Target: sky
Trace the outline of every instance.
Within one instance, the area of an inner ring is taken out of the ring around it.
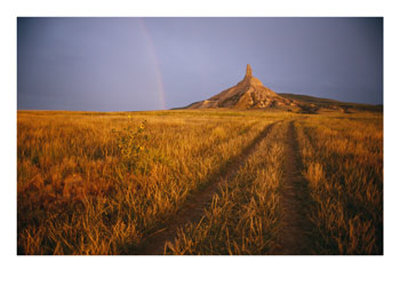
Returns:
[[[220,18],[17,18],[17,109],[23,110],[135,111],[168,109],[187,105],[193,102],[206,99],[236,84],[244,77],[247,63],[252,66],[254,76],[261,80],[265,86],[279,93],[295,93],[359,103],[383,104],[383,18]]]

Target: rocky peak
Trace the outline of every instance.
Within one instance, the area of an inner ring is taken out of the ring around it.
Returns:
[[[248,63],[247,65],[245,79],[248,78],[252,78],[252,70],[250,65]]]
[[[257,109],[264,108],[282,108],[285,110],[292,110],[295,105],[291,100],[280,96],[273,91],[264,86],[263,83],[252,75],[252,70],[249,64],[247,64],[245,77],[238,84],[219,93],[203,101],[192,104],[189,108],[214,108],[223,107],[227,108],[248,109],[253,108]]]

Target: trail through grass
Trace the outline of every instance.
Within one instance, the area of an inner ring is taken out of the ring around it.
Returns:
[[[330,254],[383,254],[383,143],[382,114],[376,113],[305,115],[278,112],[213,110],[179,111],[120,113],[61,112],[18,112],[17,129],[17,196],[18,254],[136,254],[154,233],[160,233],[186,210],[193,199],[211,187],[204,204],[191,208],[199,212],[189,214],[189,219],[176,224],[173,233],[161,241],[167,254],[260,254],[295,253]],[[291,227],[297,228],[299,237],[307,238],[306,247],[298,245],[300,238],[290,247],[291,236],[297,232],[287,230]],[[280,120],[284,121],[265,137],[261,134],[267,126]],[[292,171],[300,180],[287,181],[289,165],[295,166]],[[291,216],[295,221],[305,217],[309,222],[308,226],[290,221]],[[295,205],[291,212],[285,209],[285,203],[289,198]],[[290,198],[284,193],[286,184],[290,186]],[[252,152],[242,156],[251,145]],[[256,137],[264,137],[255,144]],[[297,141],[290,147],[290,139]],[[287,127],[293,121],[294,128]],[[237,163],[239,157],[243,162]]]

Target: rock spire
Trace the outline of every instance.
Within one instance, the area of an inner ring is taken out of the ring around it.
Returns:
[[[296,102],[281,96],[264,86],[263,83],[252,75],[252,67],[247,63],[245,77],[238,84],[215,95],[207,99],[188,106],[188,108],[194,109],[199,108],[225,108],[248,109],[265,109],[270,108],[288,110],[294,110],[297,106]]]
[[[246,72],[245,78],[251,78],[252,76],[252,70],[250,65],[248,64],[247,63]]]

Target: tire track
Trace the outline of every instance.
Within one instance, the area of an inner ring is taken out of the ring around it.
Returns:
[[[204,214],[204,209],[212,202],[212,197],[217,191],[220,184],[233,178],[237,172],[243,165],[247,159],[254,151],[256,147],[268,134],[274,125],[281,121],[278,121],[266,126],[262,131],[240,154],[232,158],[229,163],[220,168],[218,171],[210,175],[209,179],[204,188],[193,193],[178,211],[176,215],[172,216],[166,224],[160,229],[147,236],[139,246],[133,252],[133,254],[140,255],[159,255],[164,254],[166,242],[171,241],[176,237],[176,233],[178,228],[190,222],[198,222]]]
[[[285,142],[286,153],[284,165],[284,175],[283,184],[280,191],[280,211],[281,209],[280,231],[278,237],[277,247],[272,250],[271,254],[278,255],[303,255],[312,254],[311,234],[312,228],[311,223],[307,217],[307,211],[310,198],[309,199],[308,185],[306,180],[301,173],[303,166],[300,154],[296,131],[294,125],[294,120],[287,125],[287,138]]]

